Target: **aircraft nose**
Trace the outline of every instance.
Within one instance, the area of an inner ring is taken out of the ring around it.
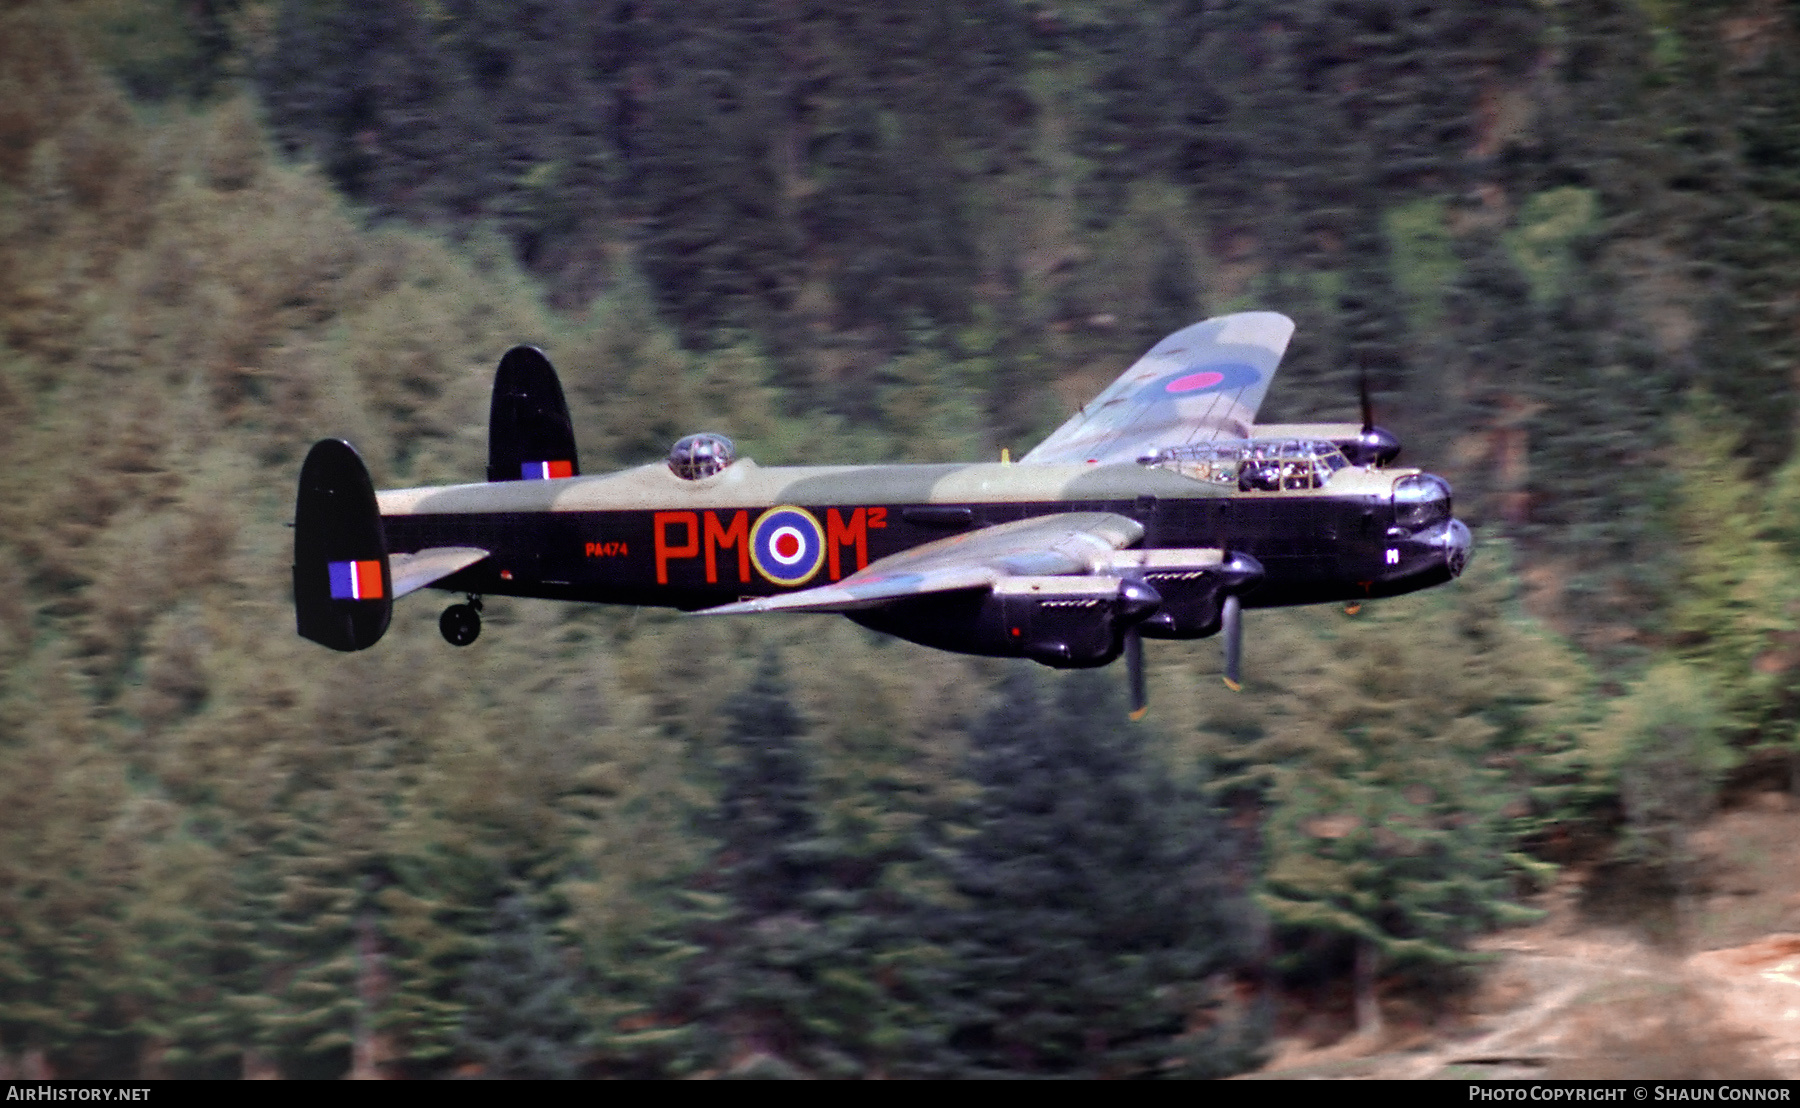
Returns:
[[[1459,577],[1465,567],[1472,548],[1472,535],[1469,528],[1459,520],[1453,518],[1448,523],[1443,539],[1443,545],[1447,567],[1452,577]]]

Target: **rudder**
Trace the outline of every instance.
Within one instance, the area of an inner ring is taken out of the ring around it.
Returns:
[[[374,489],[367,469],[355,448],[342,439],[324,439],[313,445],[302,467],[296,503],[293,579],[297,632],[303,637],[339,651],[360,651],[379,641],[390,623],[393,587],[384,531]]]
[[[577,476],[580,472],[570,414],[558,377],[548,358],[537,348],[523,345],[514,347],[503,356],[496,371],[490,407],[489,459],[487,477],[490,482]]]

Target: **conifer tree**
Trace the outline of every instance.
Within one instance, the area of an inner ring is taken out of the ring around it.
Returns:
[[[128,834],[125,768],[85,719],[80,673],[50,643],[0,682],[11,695],[0,701],[0,1050],[33,1056],[58,1074],[119,1071],[112,1055],[122,1046],[129,1052],[149,1021],[157,976],[128,928],[126,915],[140,874],[142,845]],[[38,710],[21,718],[20,708],[28,702]]]
[[[937,1061],[945,1073],[958,1075],[1217,1076],[1247,1067],[1255,1055],[1254,1024],[1207,1009],[1219,999],[1208,988],[1246,963],[1251,932],[1248,908],[1233,883],[1240,861],[1216,816],[1176,787],[1167,770],[1146,750],[1142,731],[1126,724],[1111,683],[1095,673],[1066,678],[1052,710],[1044,708],[1033,676],[1017,669],[1001,685],[997,704],[972,733],[971,773],[981,792],[967,815],[968,832],[953,842],[947,860],[956,891],[967,905],[942,920],[950,956],[941,998],[951,1031]],[[1197,1022],[1212,1025],[1204,1035],[1188,1033]]]
[[[330,802],[321,790],[274,817],[278,832],[266,845],[267,857],[252,861],[246,878],[257,928],[255,950],[258,964],[246,983],[250,991],[233,999],[254,1019],[255,1041],[245,1045],[265,1053],[286,1077],[336,1078],[348,1072],[360,1006],[357,994],[354,918],[362,890],[329,836],[318,806]]]
[[[1735,455],[1742,445],[1741,428],[1708,393],[1690,395],[1693,410],[1676,420],[1677,492],[1675,503],[1681,574],[1670,616],[1673,629],[1681,636],[1682,654],[1708,674],[1728,735],[1746,745],[1789,746],[1794,738],[1792,665],[1785,645],[1800,626],[1800,576],[1791,553],[1775,537],[1792,511],[1792,464],[1779,475]]]
[[[1545,879],[1553,870],[1520,850],[1542,828],[1577,816],[1595,795],[1587,785],[1592,753],[1584,746],[1586,672],[1566,648],[1519,619],[1505,547],[1490,541],[1454,590],[1388,601],[1350,621],[1325,611],[1293,615],[1314,625],[1305,640],[1271,626],[1260,653],[1270,689],[1265,734],[1240,754],[1249,766],[1231,785],[1260,788],[1266,809],[1262,835],[1266,861],[1262,898],[1277,929],[1285,971],[1332,972],[1355,966],[1360,1024],[1371,1030],[1380,1022],[1374,989],[1379,976],[1395,972],[1450,979],[1468,959],[1466,940],[1496,924],[1531,917],[1514,902],[1515,878]]]
[[[719,842],[709,891],[719,900],[718,911],[696,914],[694,941],[702,950],[691,960],[687,986],[676,1005],[703,1022],[711,1042],[701,1044],[713,1063],[741,1076],[779,1076],[805,1073],[841,1077],[888,1071],[915,1052],[922,1015],[901,993],[907,952],[896,924],[905,916],[879,886],[880,868],[862,864],[821,826],[805,724],[793,706],[775,653],[766,654],[751,685],[727,706],[727,741],[735,754],[724,770],[719,809],[709,823]]]
[[[1652,668],[1628,694],[1616,700],[1599,730],[1598,743],[1607,770],[1617,773],[1618,795],[1627,820],[1618,854],[1667,880],[1679,903],[1694,893],[1693,855],[1687,840],[1688,832],[1714,811],[1722,775],[1739,762],[1739,755],[1725,743],[1708,676],[1693,666],[1672,660]]]
[[[1800,623],[1800,569],[1795,560],[1798,461],[1791,459],[1778,470],[1739,455],[1744,448],[1743,421],[1732,417],[1706,392],[1690,393],[1690,410],[1676,420],[1674,438],[1679,460],[1674,501],[1679,576],[1668,618],[1678,637],[1677,658],[1658,665],[1620,702],[1607,739],[1615,746],[1628,824],[1627,851],[1677,876],[1678,890],[1690,884],[1684,831],[1712,810],[1720,775],[1745,754],[1785,758],[1790,792],[1800,785],[1800,653],[1794,648]],[[1690,690],[1671,697],[1662,685]]]
[[[585,1053],[584,1024],[575,1006],[576,982],[568,959],[557,949],[546,926],[524,895],[514,892],[496,905],[486,950],[469,965],[464,976],[461,999],[466,1007],[461,1036],[463,1049],[482,1066],[483,1077],[527,1079],[565,1079],[577,1076]]]

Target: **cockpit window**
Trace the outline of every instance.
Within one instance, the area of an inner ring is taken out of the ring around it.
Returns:
[[[1396,525],[1412,531],[1447,520],[1452,514],[1451,491],[1447,483],[1434,475],[1419,473],[1400,477],[1394,482],[1393,495]]]
[[[1234,485],[1242,491],[1276,491],[1322,487],[1332,474],[1350,465],[1335,443],[1322,440],[1229,440],[1219,442],[1167,448],[1139,459],[1141,464],[1169,468],[1189,478],[1224,485]]]
[[[735,447],[729,438],[715,433],[699,433],[679,439],[671,449],[667,464],[672,472],[685,480],[697,480],[715,475],[727,468],[735,461]]]

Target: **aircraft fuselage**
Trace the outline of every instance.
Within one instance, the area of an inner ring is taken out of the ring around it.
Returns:
[[[450,592],[698,609],[831,583],[886,557],[948,536],[1022,519],[1068,512],[1111,512],[1143,524],[1146,549],[1220,548],[1253,556],[1266,571],[1261,583],[1243,598],[1245,607],[1270,607],[1399,595],[1444,582],[1459,573],[1468,548],[1468,530],[1449,517],[1448,490],[1439,519],[1397,519],[1395,483],[1419,470],[1352,468],[1337,472],[1322,488],[1245,492],[1144,465],[891,465],[824,467],[763,467],[742,459],[722,473],[699,481],[683,480],[660,462],[608,475],[383,491],[378,496],[388,549],[397,554],[445,546],[479,546],[492,556],[434,585]]]

